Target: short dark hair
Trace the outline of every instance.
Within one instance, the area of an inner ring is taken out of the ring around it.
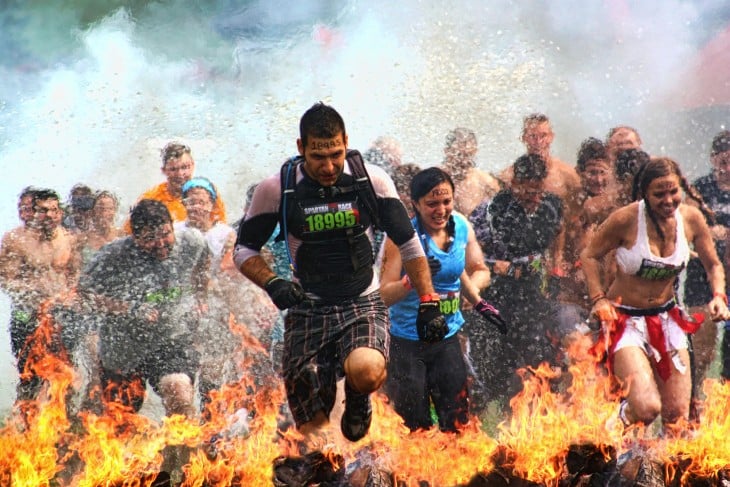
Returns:
[[[111,199],[114,203],[116,207],[120,206],[118,198],[114,192],[107,190],[98,190],[94,195],[94,207],[100,199],[105,197]]]
[[[448,132],[446,136],[445,143],[445,147],[450,147],[459,142],[465,142],[472,141],[476,147],[477,143],[476,135],[474,131],[468,128],[462,127],[457,127]]]
[[[615,173],[619,181],[626,181],[629,179],[633,179],[639,172],[650,160],[650,155],[645,151],[638,149],[626,149],[616,154]]]
[[[444,182],[448,182],[451,187],[453,192],[454,188],[454,184],[450,175],[445,171],[437,167],[430,167],[415,174],[411,180],[410,187],[410,193],[412,201],[416,201],[430,192],[436,186]]]
[[[545,161],[539,154],[524,154],[517,159],[513,164],[513,171],[514,179],[518,181],[541,181],[545,179],[547,175],[547,169]]]
[[[629,131],[633,133],[636,137],[638,142],[641,143],[641,138],[638,130],[633,127],[626,125],[619,125],[610,128],[605,139],[607,143],[613,135],[620,130],[624,129]]]
[[[141,199],[132,209],[130,215],[130,221],[133,235],[139,236],[143,229],[151,227],[159,227],[165,224],[172,224],[172,219],[170,213],[166,206],[161,201],[150,199]]]
[[[306,146],[308,137],[321,138],[333,138],[340,134],[344,137],[346,133],[344,121],[340,114],[332,107],[320,101],[308,109],[302,116],[300,120],[300,138],[303,146]]]
[[[57,200],[60,204],[60,196],[55,190],[43,188],[44,189],[36,189],[32,194],[33,197],[32,202],[34,209],[38,201],[53,200]]]
[[[716,155],[723,152],[730,151],[730,130],[723,130],[716,135],[713,139],[711,149],[711,155]]]
[[[170,142],[163,147],[160,152],[162,163],[163,168],[166,166],[167,162],[173,159],[178,159],[184,154],[190,154],[191,150],[189,146],[176,141],[172,141],[174,142]]]
[[[589,161],[600,159],[608,161],[608,152],[604,143],[600,140],[594,137],[589,137],[582,142],[578,151],[576,168],[578,172],[582,172],[586,170],[586,166]]]
[[[38,188],[31,185],[32,186],[27,186],[21,190],[20,194],[18,195],[18,199],[19,201],[24,198],[28,196],[29,196],[33,197],[34,193],[38,191],[39,190]]]

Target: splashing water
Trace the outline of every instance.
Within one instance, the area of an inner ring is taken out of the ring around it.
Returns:
[[[20,189],[29,184],[52,187],[64,195],[76,181],[117,192],[125,210],[143,190],[160,181],[158,149],[168,140],[181,138],[192,146],[198,173],[215,181],[234,221],[239,215],[246,187],[267,174],[294,151],[300,114],[318,99],[333,104],[345,117],[352,147],[364,149],[379,135],[392,135],[402,143],[405,160],[427,166],[440,162],[445,134],[456,125],[469,126],[479,135],[479,164],[487,170],[498,172],[522,152],[519,135],[522,116],[535,110],[550,114],[556,131],[554,153],[572,164],[579,141],[589,136],[602,137],[610,126],[626,123],[638,127],[649,151],[677,156],[691,176],[707,170],[707,144],[729,109],[715,106],[703,112],[682,110],[671,93],[681,93],[682,70],[690,64],[698,48],[728,22],[730,11],[718,1],[692,5],[675,0],[645,7],[615,1],[597,5],[564,0],[547,4],[501,1],[460,0],[440,5],[417,1],[393,2],[249,0],[243,3],[227,0],[151,2],[142,1],[110,2],[121,7],[98,7],[97,2],[77,0],[50,7],[11,0],[0,13],[0,151],[1,182],[0,226],[4,232],[16,225],[15,202]],[[14,368],[5,330],[0,336],[0,412],[12,402]],[[0,322],[7,323],[10,305],[4,296],[0,302]]]

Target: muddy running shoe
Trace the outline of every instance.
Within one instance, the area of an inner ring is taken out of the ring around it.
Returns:
[[[372,418],[372,412],[369,394],[360,393],[351,388],[349,384],[345,380],[345,410],[341,419],[341,429],[343,436],[354,443],[364,437],[368,433]]]

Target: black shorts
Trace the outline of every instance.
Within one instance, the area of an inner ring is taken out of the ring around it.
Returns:
[[[334,406],[337,379],[344,376],[344,361],[354,349],[364,347],[379,350],[387,360],[389,341],[389,318],[388,311],[377,291],[368,295],[334,305],[303,304],[289,309],[285,321],[283,364],[283,373],[289,406],[297,426],[312,421],[320,410],[328,416]]]
[[[150,340],[148,347],[142,354],[142,358],[137,365],[129,370],[121,370],[105,365],[105,357],[114,354],[114,350],[102,349],[100,354],[103,372],[103,376],[109,379],[109,382],[123,382],[148,381],[155,392],[159,394],[159,383],[161,378],[166,375],[178,373],[183,373],[189,376],[193,382],[200,363],[200,356],[194,345],[191,335],[182,335],[173,338],[169,337],[160,337],[156,340]],[[119,344],[120,347],[130,346],[130,344]]]

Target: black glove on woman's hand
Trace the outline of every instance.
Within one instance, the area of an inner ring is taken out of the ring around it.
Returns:
[[[435,343],[442,340],[448,332],[448,327],[440,310],[440,301],[435,295],[429,300],[422,300],[418,308],[416,323],[417,331],[420,340],[429,343]]]
[[[508,328],[508,324],[501,316],[499,311],[485,300],[481,299],[474,307],[475,310],[482,315],[482,317],[497,327],[501,334],[507,334]]]
[[[297,283],[283,279],[279,277],[274,277],[265,283],[264,288],[276,306],[281,310],[285,310],[307,299],[306,295],[302,287]]]

